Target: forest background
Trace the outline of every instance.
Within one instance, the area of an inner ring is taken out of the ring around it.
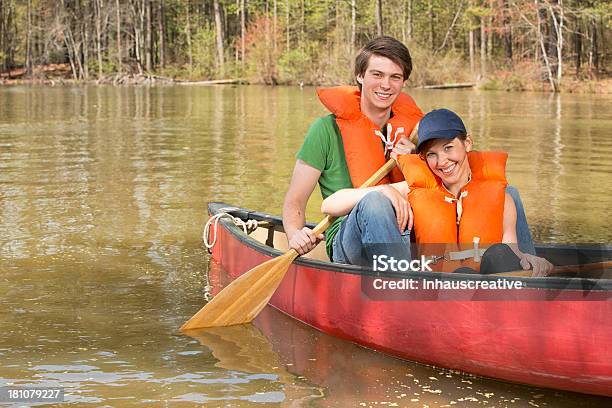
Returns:
[[[612,92],[609,46],[612,35],[612,4],[607,0],[234,0],[0,0],[0,82],[61,80],[126,83],[125,78],[196,80],[211,79],[240,79],[251,83],[280,84],[340,84],[352,81],[352,62],[359,47],[378,35],[392,35],[407,44],[413,57],[414,70],[408,86],[421,86],[431,84],[472,82],[485,89]]]

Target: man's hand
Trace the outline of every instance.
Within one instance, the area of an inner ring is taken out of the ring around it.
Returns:
[[[378,186],[378,190],[390,200],[395,210],[397,218],[400,233],[404,232],[405,229],[411,230],[413,225],[413,213],[409,202],[406,197],[397,190],[389,185]]]
[[[295,231],[288,239],[289,247],[295,249],[301,256],[311,251],[320,241],[324,239],[323,233],[318,235],[319,236],[315,236],[312,230],[307,227],[303,227],[303,228]]]
[[[416,145],[410,141],[407,136],[402,136],[395,146],[391,152],[390,157],[397,160],[397,156],[400,155],[412,153],[416,150]]]
[[[323,236],[315,237],[309,228],[304,227],[305,221],[305,211],[308,200],[314,189],[321,174],[321,171],[300,160],[296,161],[291,181],[283,205],[283,225],[286,232],[289,247],[295,249],[301,256],[313,249],[316,243],[323,238]]]
[[[544,258],[539,257],[529,254],[523,253],[520,259],[520,263],[524,270],[528,270],[532,267],[533,268],[532,277],[542,277],[546,276],[551,273],[554,267],[549,261]]]

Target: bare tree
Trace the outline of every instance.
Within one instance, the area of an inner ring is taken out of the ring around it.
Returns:
[[[6,58],[5,51],[6,53],[5,42],[5,32],[6,28],[5,9],[5,5],[4,0],[0,0],[0,57],[2,57],[2,71],[6,70]]]
[[[562,59],[563,53],[563,37],[564,15],[563,3],[562,0],[557,0],[555,8],[549,1],[547,3],[553,24],[556,42],[556,77],[557,87],[561,84],[562,72],[563,61]]]
[[[72,73],[74,79],[85,79],[85,72],[83,62],[83,55],[82,50],[84,45],[83,42],[82,19],[77,18],[72,7],[66,5],[65,0],[60,0],[58,7],[58,21],[62,34],[62,38],[67,51],[69,61]]]
[[[277,0],[273,0],[273,32],[274,34],[272,38],[274,54],[276,54],[276,50],[277,46],[276,42],[277,24]]]
[[[463,10],[463,3],[459,1],[458,6],[453,19],[451,23],[448,28],[442,43],[435,51],[436,53],[443,50],[444,49],[459,18]]]
[[[300,46],[304,46],[303,45],[305,41],[305,0],[301,0],[300,5],[300,29],[298,42]]]
[[[81,10],[75,10],[75,21],[80,17],[82,22],[79,24],[80,38],[81,43],[80,48],[82,63],[81,79],[88,79],[89,75],[89,50],[90,41],[89,41],[91,13],[90,12],[90,3],[86,1]],[[77,15],[78,12],[80,16]]]
[[[378,36],[382,36],[384,31],[383,29],[383,25],[382,4],[382,0],[376,0],[376,17],[375,15],[376,22],[377,34]]]
[[[412,0],[407,0],[407,8],[406,35],[407,39],[412,39],[413,31],[413,4]]]
[[[151,11],[152,5],[150,0],[143,0],[143,6],[145,10],[145,17],[146,21],[145,26],[145,31],[146,33],[144,50],[145,48],[145,64],[147,72],[151,72],[153,68],[153,59],[152,50],[153,46],[152,35],[152,20]]]
[[[219,72],[221,76],[224,76],[224,36],[222,23],[221,8],[219,0],[213,0],[214,14],[216,33],[216,43],[217,53]]]
[[[161,68],[165,68],[166,58],[166,30],[165,26],[166,26],[165,8],[165,4],[164,0],[159,0],[158,7],[158,28],[159,50],[159,64]]]
[[[595,16],[592,16],[590,20],[591,20],[590,29],[590,42],[589,61],[589,65],[592,72],[597,76],[599,69],[599,60],[598,53],[599,55],[598,46],[598,36],[597,21]]]
[[[435,48],[435,26],[434,19],[433,4],[433,0],[428,0],[428,8],[429,30],[429,37],[430,49],[433,51]]]
[[[350,49],[351,53],[354,49],[356,44],[356,0],[351,0],[351,38]]]
[[[575,75],[578,77],[580,73],[582,61],[582,37],[583,35],[581,31],[580,22],[581,22],[579,17],[575,15],[574,22],[575,27],[573,35],[575,58]]]
[[[544,62],[548,80],[551,88],[551,91],[556,92],[558,91],[556,84],[553,78],[551,67],[547,53],[545,41],[544,37],[542,33],[542,25],[540,9],[539,0],[534,0],[536,8],[537,24],[537,28],[536,32],[540,46],[541,51]]]
[[[468,23],[468,47],[469,59],[471,74],[474,75],[475,71],[475,41],[474,18],[473,14],[470,13]],[[474,0],[469,0],[469,8],[472,9]]]
[[[143,20],[141,12],[143,9],[139,0],[135,0],[137,1],[132,1],[130,5],[131,15],[133,22],[133,45],[134,55],[136,60],[139,73],[143,73],[142,58],[142,52],[143,42],[142,37],[143,25]]]
[[[487,51],[486,46],[487,48],[486,37],[487,37],[485,25],[485,17],[481,15],[480,20],[480,72],[481,78],[485,78],[487,74]]]
[[[191,11],[190,2],[188,1],[186,5],[186,17],[185,32],[187,45],[188,59],[190,71],[193,71],[193,52],[191,32]]]
[[[241,71],[243,75],[245,71],[245,52],[246,48],[245,44],[246,26],[246,4],[247,0],[240,0],[241,4],[240,20],[241,34],[240,42],[241,58]],[[287,40],[288,42],[288,35]]]
[[[503,31],[504,49],[506,61],[510,66],[512,63],[513,54],[512,45],[512,25],[510,11],[508,1],[510,0],[503,0],[503,11],[502,9],[503,17]]]
[[[31,0],[27,0],[27,18],[26,41],[26,53],[25,57],[26,73],[27,76],[31,77],[33,72],[32,51],[32,5]]]
[[[286,49],[289,50],[290,48],[290,25],[289,27],[290,19],[290,4],[289,0],[286,0],[286,7],[285,22],[286,28],[285,26],[286,34]]]
[[[122,73],[122,59],[121,36],[121,26],[120,11],[120,7],[119,0],[116,0],[115,4],[116,10],[116,39],[117,55],[118,71]]]
[[[104,7],[104,0],[95,0],[94,4],[95,10],[95,16],[96,38],[96,48],[98,71],[98,78],[101,78],[103,73],[102,58],[101,34],[102,28],[102,14]]]

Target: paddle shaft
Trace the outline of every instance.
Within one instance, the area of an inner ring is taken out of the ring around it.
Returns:
[[[364,182],[359,188],[360,189],[371,187],[375,185],[387,175],[397,165],[394,159],[390,159]],[[338,217],[327,215],[314,227],[312,231],[314,236],[317,236],[325,232],[329,227]],[[298,257],[299,253],[293,248],[285,253],[290,263]]]
[[[418,133],[419,123],[421,122],[417,122],[417,123],[414,127],[409,136],[409,139],[413,144],[417,145],[418,143]]]
[[[566,265],[559,266],[555,266],[552,272],[547,276],[557,275],[567,273],[579,273],[601,268],[601,269],[608,268],[612,268],[612,261],[601,261],[603,262],[598,262],[586,264]],[[516,271],[504,272],[493,274],[498,276],[521,277],[530,277],[532,272],[531,270],[518,270]]]

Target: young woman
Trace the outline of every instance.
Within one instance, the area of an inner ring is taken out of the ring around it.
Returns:
[[[507,154],[495,152],[472,152],[473,143],[458,115],[446,109],[440,109],[427,113],[419,123],[417,151],[418,155],[403,155],[396,159],[407,181],[388,185],[382,185],[366,189],[342,189],[324,200],[321,211],[336,216],[346,215],[367,194],[381,194],[389,200],[396,211],[398,227],[400,231],[413,226],[417,244],[471,244],[476,237],[482,246],[497,243],[507,244],[517,256],[523,269],[533,269],[532,277],[545,276],[553,269],[552,264],[543,258],[521,252],[517,247],[516,224],[517,213],[513,198],[506,192],[505,165]]]

